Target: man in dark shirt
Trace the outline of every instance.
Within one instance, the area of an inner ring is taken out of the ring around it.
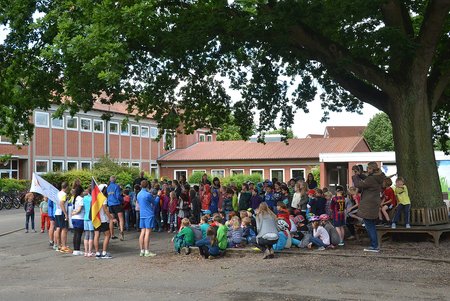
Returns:
[[[140,173],[140,177],[135,179],[133,183],[133,188],[135,184],[136,185],[137,185],[141,186],[141,182],[144,180],[146,180],[148,179],[144,177],[145,173],[144,175],[144,171],[141,171]]]

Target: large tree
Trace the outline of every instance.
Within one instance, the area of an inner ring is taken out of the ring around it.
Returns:
[[[433,121],[440,140],[447,139],[450,105],[450,16],[450,0],[234,0],[139,0],[115,1],[109,0],[3,1],[0,7],[0,22],[11,28],[7,39],[0,47],[0,101],[7,105],[0,108],[1,135],[5,133],[17,138],[17,133],[25,129],[31,130],[29,117],[34,107],[47,108],[51,102],[61,104],[61,110],[88,110],[96,100],[108,103],[126,100],[130,110],[138,110],[142,115],[153,114],[162,129],[176,129],[180,123],[188,133],[199,127],[219,128],[232,110],[244,137],[253,121],[251,111],[259,111],[258,133],[277,128],[275,121],[279,117],[279,128],[287,130],[293,122],[295,109],[307,110],[307,105],[319,91],[326,119],[328,110],[338,111],[342,109],[358,111],[365,102],[387,113],[392,122],[399,173],[407,178],[414,206],[436,207],[442,204],[433,148]],[[233,103],[225,87],[228,83],[232,89],[241,90],[242,99]],[[426,178],[427,187],[422,186]]]

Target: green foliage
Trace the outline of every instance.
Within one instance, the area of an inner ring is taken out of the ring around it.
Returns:
[[[370,119],[370,120],[363,134],[364,137],[368,143],[372,151],[394,151],[394,141],[393,136],[392,125],[390,120],[387,114],[383,113],[379,113]]]
[[[204,173],[202,172],[195,172],[189,177],[188,182],[192,184],[197,184],[201,183],[201,180]],[[211,175],[207,175],[210,182],[212,182],[213,177]]]
[[[24,191],[30,188],[30,181],[26,180],[21,180],[5,178],[1,178],[3,179],[0,179],[0,191],[4,192],[15,191]]]
[[[313,174],[314,179],[317,183],[319,188],[320,186],[320,166],[315,166],[315,167],[311,169],[311,173]]]
[[[292,130],[292,129],[289,128],[287,131],[283,131],[282,129],[273,130],[265,133],[266,134],[280,134],[284,136],[288,139],[292,139],[296,138]]]
[[[446,193],[450,192],[449,187],[448,181],[447,181],[446,177],[440,177],[440,181],[441,187],[442,192],[448,192]]]
[[[240,175],[235,175],[227,177],[222,178],[221,180],[221,184],[227,186],[231,184],[236,185],[239,191],[241,188],[242,184],[248,181],[250,181],[254,183],[262,182],[263,180],[260,174],[256,174],[248,175],[238,174]]]

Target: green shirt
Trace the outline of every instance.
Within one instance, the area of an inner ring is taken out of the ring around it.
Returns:
[[[217,238],[219,247],[221,250],[225,250],[226,249],[228,244],[227,237],[228,227],[224,226],[226,225],[222,225],[218,227],[217,234]]]
[[[44,201],[42,201],[39,206],[40,208],[41,210],[42,208],[42,213],[48,213],[48,202]]]
[[[177,234],[177,237],[182,237],[180,236],[184,235],[185,241],[187,244],[194,245],[195,243],[195,236],[193,230],[189,227],[183,227],[181,231]]]
[[[406,205],[411,204],[410,197],[409,199],[408,191],[406,185],[402,186],[404,187],[395,187],[394,190],[396,196],[399,204]]]

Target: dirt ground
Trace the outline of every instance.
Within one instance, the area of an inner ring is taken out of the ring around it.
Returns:
[[[117,240],[112,241],[110,251],[114,258],[110,260],[99,260],[57,253],[48,247],[47,234],[35,233],[26,234],[21,231],[0,237],[0,300],[92,300],[92,296],[97,300],[257,300],[450,300],[450,238],[448,234],[442,237],[440,247],[436,248],[422,237],[409,237],[405,240],[393,242],[385,241],[380,254],[366,254],[361,250],[369,243],[366,237],[362,242],[350,241],[342,248],[336,250],[316,251],[291,249],[291,254],[279,254],[274,260],[263,260],[261,254],[239,251],[230,252],[226,257],[214,260],[204,260],[196,252],[187,256],[174,254],[168,233],[154,233],[150,248],[159,255],[153,258],[138,257],[137,232],[128,232],[124,242]]]

